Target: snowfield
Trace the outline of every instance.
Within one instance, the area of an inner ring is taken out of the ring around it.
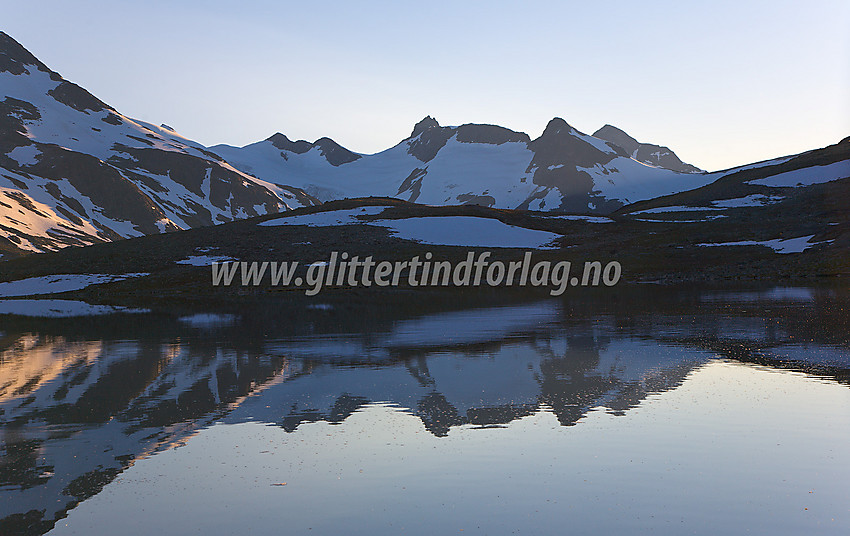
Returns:
[[[456,246],[546,249],[557,247],[551,243],[562,236],[552,232],[528,229],[507,224],[492,218],[472,216],[433,216],[392,219],[360,220],[359,215],[379,215],[386,207],[366,207],[355,209],[348,209],[290,216],[285,216],[261,222],[259,226],[301,225],[317,227],[359,224],[387,228],[393,236],[426,244]]]

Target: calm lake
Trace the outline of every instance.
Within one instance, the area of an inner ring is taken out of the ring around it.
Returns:
[[[543,301],[502,303],[462,298],[431,300],[412,296],[389,303],[351,305],[320,300],[297,306],[269,303],[201,311],[70,316],[58,312],[53,318],[0,314],[0,419],[3,423],[0,474],[0,534],[152,535],[347,534],[850,534],[850,292],[838,289],[794,288],[683,290],[646,288]],[[15,310],[7,299],[0,311]]]

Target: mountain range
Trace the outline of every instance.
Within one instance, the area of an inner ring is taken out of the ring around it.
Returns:
[[[700,200],[710,204],[731,192],[772,202],[768,177],[788,172],[801,179],[790,186],[829,182],[850,176],[850,154],[846,141],[828,148],[710,174],[682,161],[667,147],[639,142],[615,126],[605,125],[590,136],[577,130],[560,118],[552,119],[538,138],[495,125],[473,124],[443,126],[430,116],[417,123],[409,136],[391,148],[375,154],[356,154],[326,136],[315,141],[292,140],[282,133],[243,147],[220,145],[208,147],[179,135],[174,129],[129,118],[43,64],[9,35],[0,34],[0,258],[205,226],[316,205],[332,200],[365,197],[390,197],[426,205],[479,205],[500,209],[589,214],[629,213],[632,207],[656,207],[658,200],[692,191],[710,192],[713,197]]]
[[[639,143],[615,127],[605,126],[592,136],[581,133],[559,118],[551,120],[540,137],[532,140],[528,134],[493,125],[467,124],[456,127],[442,126],[430,115],[417,123],[408,137],[392,148],[370,155],[353,153],[325,137],[313,143],[302,140],[294,142],[280,132],[265,140],[239,148],[220,144],[209,148],[238,168],[270,182],[293,185],[322,200],[371,196],[397,197],[408,201],[435,205],[458,204],[476,204],[498,208],[544,210],[609,212],[630,202],[701,186],[712,180],[697,168],[683,163],[667,148]],[[628,150],[612,140],[627,140]]]

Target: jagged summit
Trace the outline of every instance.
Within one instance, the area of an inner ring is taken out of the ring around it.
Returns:
[[[331,165],[337,166],[354,161],[362,157],[360,155],[348,150],[330,138],[326,137],[322,137],[312,143],[305,140],[292,141],[285,135],[278,132],[265,140],[281,151],[285,151],[296,154],[303,154],[309,152],[311,149],[318,148],[322,156],[324,156]]]
[[[608,141],[622,148],[633,158],[641,162],[683,173],[698,173],[702,170],[692,165],[682,162],[674,152],[667,147],[653,144],[639,142],[622,130],[607,123],[594,133],[594,137]]]
[[[621,147],[631,154],[639,147],[640,143],[635,139],[622,130],[609,124],[606,124],[595,132],[594,132],[593,136],[598,138],[607,140]]]
[[[551,136],[563,133],[569,134],[573,129],[565,120],[559,117],[555,117],[548,122],[546,127],[543,132],[542,136]]]
[[[640,162],[616,143],[580,132],[560,117],[551,118],[541,136],[533,140],[527,134],[492,124],[469,123],[458,126],[443,126],[432,116],[428,115],[416,123],[410,135],[389,149],[370,155],[356,154],[327,139],[293,142],[281,134],[245,147],[217,146],[210,148],[241,169],[273,182],[288,181],[322,200],[367,196],[391,196],[427,204],[479,204],[504,208],[611,212],[624,204],[658,195],[664,195],[703,185],[707,179],[684,174],[664,167],[671,159],[665,158],[650,166],[644,165],[658,156],[649,155]]]
[[[440,126],[436,119],[435,119],[429,115],[424,118],[415,125],[411,134],[409,138],[413,138],[425,131],[432,128],[440,128]]]
[[[285,135],[279,132],[266,139],[278,149],[292,152],[296,154],[303,154],[313,148],[313,144],[305,140],[292,141]]]
[[[390,148],[373,154],[356,154],[328,139],[293,142],[281,134],[242,148],[221,145],[210,148],[241,169],[270,181],[297,185],[321,200],[368,196],[390,196],[428,204],[479,204],[502,208],[609,212],[629,203],[702,186],[711,178],[693,166],[683,163],[666,147],[640,143],[615,127],[607,125],[592,136],[579,131],[561,117],[552,117],[539,137],[532,140],[528,134],[492,124],[469,123],[458,126],[443,126],[430,114],[414,125],[411,135]]]
[[[361,158],[362,156],[343,147],[333,140],[327,137],[323,137],[314,142],[313,146],[319,148],[321,153],[331,165],[338,166],[352,162]]]
[[[527,134],[511,130],[497,125],[468,123],[457,127],[442,127],[432,116],[428,116],[415,125],[411,136],[401,143],[408,142],[408,153],[424,163],[431,162],[453,137],[457,143],[499,145],[509,142],[523,142],[527,143],[531,140]]]

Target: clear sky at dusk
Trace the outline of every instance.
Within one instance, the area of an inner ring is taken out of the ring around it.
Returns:
[[[76,1],[0,0],[0,26],[48,65],[130,117],[171,125],[181,134],[205,144],[246,145],[280,131],[297,140],[329,136],[353,151],[369,153],[389,148],[409,134],[415,121],[432,114],[442,124],[493,123],[538,136],[550,118],[558,116],[588,134],[609,122],[642,141],[670,146],[684,160],[710,171],[824,146],[850,135],[850,3],[845,0],[797,2],[654,2],[469,2]]]

